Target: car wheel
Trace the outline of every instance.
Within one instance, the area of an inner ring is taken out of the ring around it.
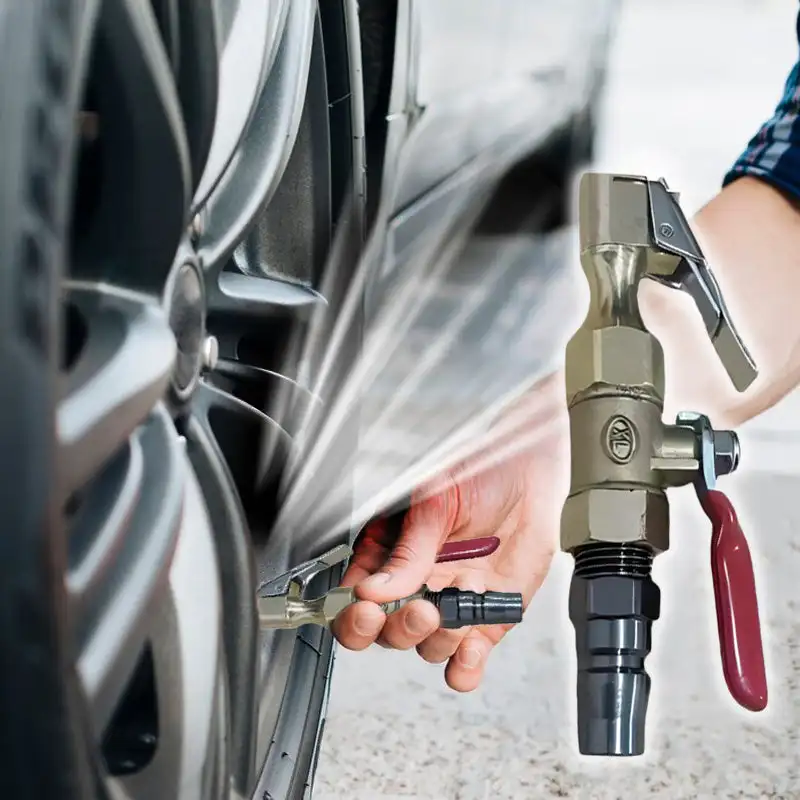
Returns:
[[[324,339],[348,295],[363,232],[363,120],[356,2],[172,0],[28,0],[0,9],[0,366],[2,370],[0,489],[5,514],[0,626],[3,763],[1,796],[77,798],[301,798],[309,791],[332,659],[332,638],[318,629],[260,634],[254,599],[258,581],[285,569],[315,546],[273,536],[279,486],[310,410],[326,403],[337,382],[318,383],[320,353],[307,343]],[[359,313],[357,301],[340,350],[344,361],[358,354]],[[315,588],[324,591],[338,575],[322,574]]]

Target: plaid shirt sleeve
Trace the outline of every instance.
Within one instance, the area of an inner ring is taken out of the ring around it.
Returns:
[[[750,175],[762,179],[800,200],[800,61],[792,69],[785,83],[782,97],[773,115],[750,141],[745,150],[723,179],[723,186],[744,175]],[[797,35],[800,43],[800,13],[797,22]]]

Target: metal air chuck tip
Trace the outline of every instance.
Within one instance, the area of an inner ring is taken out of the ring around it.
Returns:
[[[578,667],[577,684],[578,742],[581,755],[634,756],[644,753],[646,716],[650,687],[650,678],[645,669],[645,659],[651,648],[651,625],[660,613],[660,592],[650,575],[654,553],[645,544],[597,544],[579,547],[574,551],[575,565],[570,591],[569,614],[575,629]]]

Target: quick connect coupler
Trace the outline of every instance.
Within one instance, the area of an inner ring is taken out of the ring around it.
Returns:
[[[695,300],[713,345],[736,387],[742,392],[757,377],[754,364],[730,321],[716,283],[674,195],[663,181],[651,181],[644,177],[588,173],[581,180],[579,198],[581,263],[591,291],[587,317],[568,345],[566,355],[566,387],[571,429],[571,488],[562,512],[561,547],[575,557],[568,609],[575,631],[578,666],[577,689],[579,750],[588,755],[638,755],[644,753],[646,713],[651,683],[644,662],[651,649],[652,624],[660,615],[660,591],[650,575],[654,557],[670,547],[669,506],[665,489],[693,483],[713,524],[712,561],[725,678],[738,702],[754,710],[767,702],[752,566],[744,537],[726,498],[714,489],[716,477],[734,471],[739,463],[739,441],[732,431],[714,431],[706,416],[682,413],[673,425],[663,423],[664,361],[660,343],[645,327],[638,308],[638,284],[645,277],[688,292]]]

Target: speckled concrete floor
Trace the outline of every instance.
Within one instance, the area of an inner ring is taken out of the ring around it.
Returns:
[[[664,600],[649,667],[653,679],[646,755],[639,759],[614,761],[581,759],[574,754],[574,655],[565,602],[571,564],[561,556],[524,620],[492,657],[482,689],[463,697],[445,689],[441,667],[425,664],[413,653],[393,653],[378,648],[355,654],[339,651],[314,800],[424,800],[469,800],[561,797],[595,800],[626,798],[800,798],[800,775],[796,740],[800,724],[800,511],[793,503],[800,486],[800,398],[794,397],[743,432],[744,466],[725,486],[750,534],[757,574],[771,691],[770,708],[755,716],[735,708],[721,679],[708,555],[708,524],[689,490],[673,494],[673,548],[655,567]],[[632,0],[627,4],[613,62],[601,166],[615,170],[664,174],[680,192],[689,211],[713,192],[720,175],[775,101],[796,47],[792,41],[796,3],[789,0],[672,1]],[[660,101],[663,108],[646,123],[631,111],[636,103]]]

